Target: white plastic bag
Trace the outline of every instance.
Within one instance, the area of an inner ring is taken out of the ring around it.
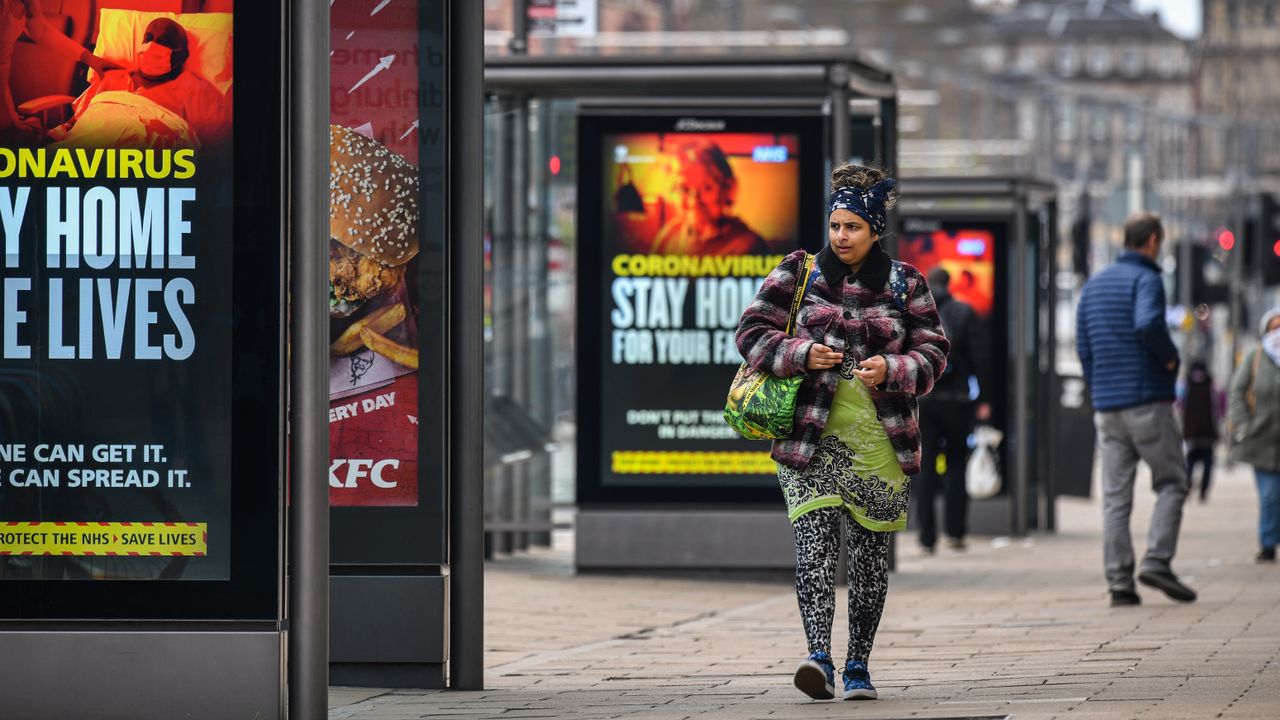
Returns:
[[[979,425],[974,432],[976,442],[966,466],[966,490],[971,499],[983,499],[993,497],[1000,491],[1002,483],[998,459],[997,448],[1003,436],[1000,431],[990,425]]]

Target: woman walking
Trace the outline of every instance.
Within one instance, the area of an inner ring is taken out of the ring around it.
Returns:
[[[1261,344],[1248,355],[1237,369],[1231,383],[1229,407],[1232,446],[1231,459],[1253,466],[1259,497],[1259,550],[1255,561],[1274,563],[1276,559],[1276,546],[1280,544],[1280,307],[1266,312],[1261,321]]]
[[[878,242],[885,229],[886,213],[896,199],[894,181],[878,169],[844,163],[833,171],[828,210],[828,245],[812,259],[802,250],[789,254],[767,279],[740,321],[736,344],[749,365],[781,377],[806,375],[797,395],[793,434],[774,442],[772,456],[779,464],[779,478],[795,534],[797,558],[796,592],[810,653],[795,672],[795,686],[816,700],[835,698],[831,637],[835,595],[834,576],[842,524],[847,526],[849,569],[849,643],[843,674],[843,699],[874,699],[877,695],[867,665],[887,594],[889,533],[906,528],[910,475],[919,472],[920,456],[917,397],[927,393],[944,369],[949,346],[924,277],[912,266],[892,260]],[[811,261],[813,269],[797,312],[794,337],[786,333],[797,285]]]
[[[1212,376],[1204,360],[1194,360],[1189,367],[1181,396],[1182,422],[1188,484],[1193,482],[1195,467],[1200,466],[1202,470],[1199,492],[1199,499],[1202,504],[1207,501],[1214,463],[1214,448],[1219,438],[1218,428],[1222,405],[1222,393],[1215,388]]]

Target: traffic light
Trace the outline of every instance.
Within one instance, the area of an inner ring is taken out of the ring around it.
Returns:
[[[1224,260],[1226,254],[1220,251],[1216,251],[1198,242],[1193,242],[1191,246],[1191,306],[1203,304],[1223,304],[1229,302],[1229,296],[1227,280],[1228,274],[1227,266]],[[1218,244],[1222,247],[1222,239],[1219,235]],[[1181,272],[1177,276],[1181,279]]]
[[[1275,196],[1269,193],[1261,193],[1259,197],[1258,210],[1257,214],[1247,219],[1242,245],[1246,275],[1258,278],[1264,286],[1280,285],[1280,205]]]
[[[1224,228],[1220,228],[1217,233],[1217,241],[1220,248],[1225,251],[1231,251],[1235,245],[1235,235],[1231,230]]]
[[[1264,192],[1261,196],[1259,226],[1259,241],[1256,245],[1258,272],[1264,286],[1280,285],[1280,205],[1275,196]]]

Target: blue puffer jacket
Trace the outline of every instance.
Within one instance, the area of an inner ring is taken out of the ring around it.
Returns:
[[[1112,265],[1089,280],[1083,291],[1077,312],[1077,349],[1091,393],[1095,411],[1114,411],[1158,401],[1171,401],[1175,398],[1178,352],[1169,335],[1165,319],[1166,299],[1158,268],[1151,260],[1135,252],[1125,252]]]

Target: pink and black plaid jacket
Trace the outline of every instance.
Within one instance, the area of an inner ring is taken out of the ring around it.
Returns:
[[[742,316],[736,335],[737,346],[749,365],[783,378],[808,372],[797,397],[793,435],[774,442],[771,455],[780,464],[799,469],[807,465],[824,431],[839,378],[839,367],[820,371],[805,371],[809,347],[817,341],[845,354],[846,364],[881,355],[887,360],[887,378],[881,386],[870,390],[879,417],[896,452],[902,471],[912,476],[921,470],[917,398],[928,393],[945,367],[950,344],[944,334],[932,295],[921,272],[907,263],[897,263],[900,271],[892,273],[894,262],[877,242],[856,276],[828,247],[817,254],[814,280],[800,308],[794,338],[784,333],[805,253],[799,250],[789,255],[767,277],[758,294]]]

